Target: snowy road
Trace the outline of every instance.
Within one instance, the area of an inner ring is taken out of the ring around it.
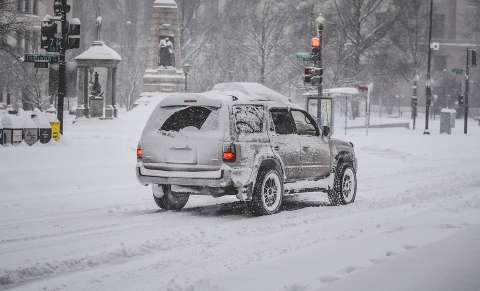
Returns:
[[[394,283],[396,290],[412,290],[421,284],[423,290],[438,290],[438,285],[433,284],[436,274],[442,274],[450,260],[460,266],[447,271],[462,290],[480,290],[480,227],[480,127],[472,123],[472,134],[466,137],[457,132],[452,136],[426,135],[401,129],[372,131],[368,138],[363,131],[352,131],[351,139],[355,144],[360,164],[357,203],[346,207],[329,207],[325,195],[316,193],[288,198],[281,214],[265,217],[253,217],[246,214],[242,204],[230,198],[193,197],[183,212],[165,212],[157,209],[152,200],[150,190],[137,184],[134,172],[136,142],[150,108],[140,108],[116,121],[82,121],[66,126],[67,136],[59,145],[10,148],[0,148],[0,289],[25,290],[280,290],[291,291],[316,290],[370,290],[369,278],[376,281],[376,290],[381,290],[382,284]],[[420,267],[423,272],[417,281],[409,271]],[[456,245],[463,246],[450,253],[450,249]]]

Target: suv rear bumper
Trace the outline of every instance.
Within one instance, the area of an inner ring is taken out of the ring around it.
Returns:
[[[176,185],[183,186],[194,186],[205,187],[224,188],[233,185],[232,178],[231,180],[232,174],[230,168],[224,168],[214,171],[170,171],[146,169],[140,162],[136,168],[137,177],[140,183],[145,185],[150,184]]]

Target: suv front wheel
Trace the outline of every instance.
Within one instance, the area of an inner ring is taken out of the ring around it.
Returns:
[[[281,206],[283,198],[284,191],[282,177],[278,170],[274,169],[262,168],[259,172],[257,178],[254,189],[253,194],[251,205],[253,212],[258,215],[269,215],[278,212]]]
[[[357,186],[357,179],[355,170],[350,163],[343,163],[339,164],[335,174],[334,185],[333,189],[329,192],[329,199],[332,206],[343,205],[350,204],[354,202],[356,196]]]

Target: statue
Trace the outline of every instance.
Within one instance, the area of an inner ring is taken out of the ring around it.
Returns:
[[[169,37],[165,37],[160,40],[160,53],[159,66],[162,68],[173,68],[175,65],[175,60],[174,45],[170,38]]]
[[[98,72],[95,72],[94,77],[94,83],[92,87],[91,92],[92,97],[102,97],[103,95],[102,88],[99,82],[99,76]]]

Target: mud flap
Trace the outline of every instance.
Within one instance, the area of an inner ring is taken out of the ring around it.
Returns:
[[[153,195],[157,198],[162,198],[165,194],[163,190],[163,189],[162,185],[154,184],[152,185],[152,189]]]
[[[250,183],[250,184],[237,188],[238,193],[237,191],[236,197],[241,201],[250,201],[252,200],[253,192],[253,183]]]

